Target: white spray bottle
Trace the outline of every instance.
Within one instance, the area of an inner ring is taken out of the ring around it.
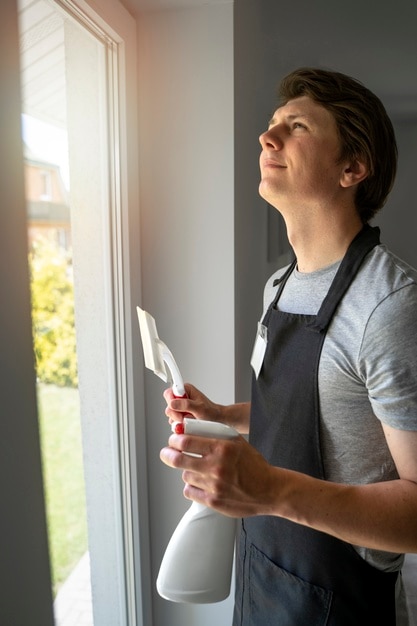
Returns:
[[[229,597],[230,591],[237,522],[234,518],[225,516],[194,501],[179,523],[171,538],[164,555],[157,580],[157,592],[165,599],[176,602],[193,603],[212,603],[221,601]],[[181,375],[172,354],[164,343],[159,339],[154,318],[137,306],[138,316],[146,366],[167,382],[169,372],[171,380],[173,392],[176,397],[186,397],[185,391]],[[223,439],[230,439],[239,435],[236,430],[221,423],[184,418],[184,422],[172,425],[176,432]]]

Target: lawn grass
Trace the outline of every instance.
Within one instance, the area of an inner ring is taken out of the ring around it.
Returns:
[[[79,397],[77,389],[39,383],[38,388],[38,398],[40,431],[50,553],[54,596],[86,550],[88,544],[81,436]]]

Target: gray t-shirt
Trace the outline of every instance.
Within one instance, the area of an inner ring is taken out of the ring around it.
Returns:
[[[398,429],[417,430],[417,272],[390,252],[382,245],[378,245],[366,257],[359,271],[340,304],[326,334],[319,367],[319,394],[321,417],[321,441],[326,478],[331,481],[352,484],[362,484],[397,479],[398,475],[383,433],[381,422]],[[278,303],[280,309],[288,312],[316,315],[340,264],[336,264],[318,271],[304,274],[295,270],[289,278]],[[403,555],[357,547],[358,552],[372,565],[385,570],[396,570],[402,567]],[[276,294],[277,289],[272,282],[284,273],[284,268],[274,274],[267,282],[264,297],[264,313]]]

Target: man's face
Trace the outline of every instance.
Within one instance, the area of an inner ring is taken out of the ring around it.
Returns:
[[[346,164],[340,161],[340,141],[335,120],[330,112],[322,106],[305,95],[289,102],[276,110],[267,130],[259,137],[262,148],[260,160],[261,181],[259,187],[260,195],[284,214],[290,211],[308,210],[336,206],[344,187],[340,184]]]

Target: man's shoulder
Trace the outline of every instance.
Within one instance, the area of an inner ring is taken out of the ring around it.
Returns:
[[[417,270],[392,252],[384,245],[382,244],[375,247],[366,257],[358,273],[355,283],[365,289],[368,296],[372,293],[377,298],[383,298],[406,287],[417,287]],[[411,289],[412,293],[416,289]]]

